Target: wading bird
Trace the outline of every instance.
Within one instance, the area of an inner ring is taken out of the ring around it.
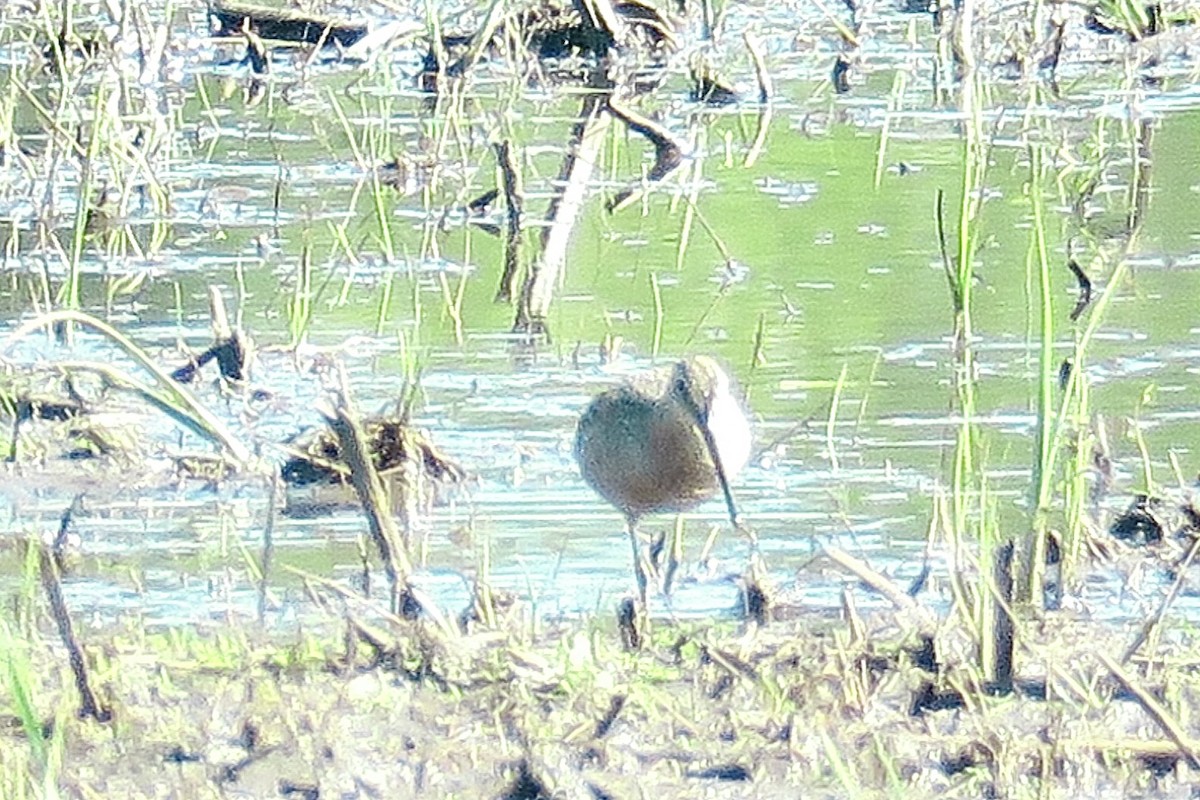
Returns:
[[[737,526],[737,514],[729,483],[748,461],[751,445],[750,423],[735,394],[731,379],[713,359],[697,355],[651,371],[595,397],[578,422],[574,453],[585,481],[625,516],[633,553],[635,576],[643,610],[646,604],[647,584],[637,529],[638,520],[645,514],[687,510],[722,492],[732,521]]]

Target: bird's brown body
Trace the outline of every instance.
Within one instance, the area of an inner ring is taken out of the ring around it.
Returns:
[[[647,513],[684,511],[713,496],[719,489],[715,468],[697,424],[686,410],[669,396],[656,391],[645,395],[633,386],[620,386],[597,397],[579,421],[576,445],[576,454],[583,477],[601,496],[628,517],[635,519]]]
[[[685,511],[723,491],[732,517],[736,515],[728,483],[748,461],[751,436],[749,424],[727,375],[713,359],[698,356],[659,368],[597,396],[579,419],[574,451],[584,480],[626,517],[635,552],[635,569],[644,601],[645,579],[641,566],[636,531],[637,520],[648,513]]]

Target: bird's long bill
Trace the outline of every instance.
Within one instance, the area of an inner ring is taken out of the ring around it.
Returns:
[[[731,522],[734,528],[738,528],[740,524],[735,502],[712,430],[704,419],[697,420],[705,443],[715,468],[716,475],[726,503]]]

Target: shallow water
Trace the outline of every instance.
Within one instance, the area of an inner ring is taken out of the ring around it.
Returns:
[[[745,389],[760,451],[734,486],[777,582],[805,606],[836,607],[849,580],[818,557],[821,542],[834,542],[904,584],[920,573],[935,490],[946,485],[954,442],[952,316],[934,221],[934,196],[940,188],[954,210],[961,179],[963,117],[934,97],[929,19],[880,8],[863,68],[850,95],[836,96],[826,81],[837,41],[827,21],[776,3],[771,14],[729,15],[721,53],[732,78],[752,96],[753,75],[739,43],[741,27],[753,19],[775,79],[774,114],[760,160],[745,168],[758,107],[710,111],[688,100],[686,74],[677,67],[648,104],[691,147],[685,171],[633,206],[608,215],[602,199],[639,176],[650,158],[643,140],[613,127],[549,320],[554,342],[531,348],[508,334],[512,309],[493,303],[502,258],[500,241],[465,220],[462,204],[496,184],[489,140],[499,130],[523,146],[527,211],[538,216],[551,192],[579,99],[551,86],[511,93],[502,66],[485,67],[441,152],[439,186],[430,187],[416,167],[405,191],[381,193],[390,227],[384,236],[373,203],[369,168],[397,153],[422,163],[448,124],[412,87],[419,52],[403,50],[375,69],[318,61],[302,71],[288,55],[276,54],[262,102],[254,102],[237,46],[204,42],[199,11],[177,18],[172,30],[184,40],[158,90],[171,105],[170,157],[157,160],[155,175],[171,196],[165,212],[135,187],[120,213],[144,253],[102,254],[93,239],[83,258],[83,300],[173,367],[175,342],[207,343],[207,286],[218,284],[259,345],[286,345],[302,250],[311,247],[314,308],[300,356],[262,352],[252,383],[272,393],[250,421],[206,386],[199,393],[274,459],[272,443],[316,422],[317,379],[303,369],[320,349],[344,360],[362,409],[380,409],[399,394],[406,352],[422,363],[420,425],[474,476],[472,484],[429,518],[421,582],[450,608],[461,608],[486,542],[493,583],[528,598],[547,617],[608,609],[633,583],[620,518],[582,484],[570,455],[574,422],[590,396],[640,368],[690,352],[724,358]],[[1058,97],[1030,98],[1028,84],[990,72],[980,112],[992,149],[983,187],[982,245],[976,256],[975,342],[986,468],[1002,522],[1026,525],[1031,435],[1036,418],[1037,318],[1029,253],[1028,141],[1044,141],[1060,159],[1062,195],[1046,197],[1059,352],[1070,353],[1075,282],[1064,265],[1068,237],[1089,253],[1123,217],[1131,175],[1129,145],[1142,123],[1149,126],[1150,194],[1129,277],[1103,321],[1087,367],[1094,410],[1106,420],[1116,484],[1107,505],[1120,508],[1131,491],[1174,483],[1170,454],[1189,478],[1199,470],[1194,402],[1200,238],[1196,62],[1172,53],[1155,70],[1164,83],[1149,89],[1123,68],[1124,44],[1088,39],[1060,68]],[[200,621],[255,614],[258,587],[246,560],[255,555],[267,515],[268,491],[257,483],[152,490],[105,479],[120,466],[101,467],[76,524],[83,566],[68,586],[72,601],[103,616],[133,613],[153,622]],[[732,610],[747,553],[715,500],[687,516],[686,574],[663,614],[708,615]],[[0,174],[8,326],[31,315],[43,270],[58,281],[63,262],[32,234],[45,177],[10,162]],[[319,518],[280,517],[275,532],[280,562],[323,576],[355,582],[364,522],[349,509]],[[12,467],[0,511],[8,537],[54,528],[80,484],[37,481],[35,465]],[[1117,576],[1088,581],[1076,596],[1083,612],[1136,620],[1164,588],[1160,579],[1138,596]],[[1085,228],[1069,212],[1070,188],[1092,177],[1087,162],[1071,167],[1068,158],[1091,151],[1100,166]],[[203,446],[160,420],[138,422],[148,453]],[[273,618],[290,623],[306,611],[298,579],[279,573]],[[52,173],[60,212],[73,209],[80,174],[72,166]],[[10,26],[0,45],[0,69],[18,70],[29,48]],[[66,355],[43,342],[29,342],[12,354],[22,364]],[[948,556],[936,549],[930,603],[944,604]],[[84,335],[71,356],[111,360],[113,350]],[[30,104],[12,101],[17,131],[38,130]],[[598,343],[608,334],[623,341],[620,359],[603,366]],[[678,257],[689,194],[699,217]],[[711,525],[722,528],[709,561],[696,562]],[[463,282],[461,339],[447,307]],[[662,293],[661,341],[654,356],[656,306],[651,275]],[[131,291],[116,282],[130,274],[146,278]],[[1154,473],[1142,473],[1140,434]],[[62,217],[56,232],[67,242],[71,219]]]

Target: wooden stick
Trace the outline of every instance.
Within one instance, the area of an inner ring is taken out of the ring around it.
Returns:
[[[750,54],[755,70],[756,77],[759,88],[759,104],[767,104],[773,92],[773,83],[766,65],[761,46],[756,37],[751,32],[747,31],[743,35],[743,39]]]
[[[102,723],[111,721],[112,711],[100,703],[92,686],[83,650],[73,630],[73,625],[63,596],[59,568],[47,547],[40,542],[31,541],[30,546],[37,547],[41,580],[49,602],[62,641],[68,653],[68,658],[81,699],[78,714],[80,718],[91,718]]]
[[[521,231],[523,226],[523,188],[522,181],[513,156],[513,146],[509,139],[494,145],[501,176],[501,181],[506,203],[506,226],[504,244],[504,266],[499,287],[495,298],[496,302],[510,303],[513,298],[520,264]]]
[[[572,133],[572,144],[559,172],[559,184],[564,188],[550,202],[546,216],[548,223],[543,236],[541,257],[530,271],[524,285],[514,324],[514,330],[527,333],[543,332],[554,292],[566,263],[570,236],[581,216],[592,173],[601,153],[605,134],[611,124],[611,117],[602,113],[603,99],[601,95],[590,94],[584,96],[579,117]]]
[[[1200,756],[1198,756],[1197,743],[1189,739],[1186,733],[1165,707],[1151,694],[1136,682],[1128,672],[1110,656],[1101,651],[1096,651],[1096,657],[1121,685],[1136,698],[1142,707],[1155,723],[1176,745],[1180,754],[1193,770],[1200,770]]]
[[[335,408],[323,412],[331,428],[338,437],[343,460],[349,468],[351,481],[368,521],[370,533],[379,551],[389,581],[391,596],[391,611],[399,613],[402,594],[408,590],[413,568],[394,520],[391,516],[382,483],[376,470],[361,426],[355,414],[347,380],[343,370],[339,370],[340,387],[337,393]]]
[[[924,633],[932,633],[935,627],[934,621],[928,610],[919,604],[900,587],[862,561],[852,556],[842,549],[830,544],[822,544],[822,550],[827,556],[842,568],[847,570],[880,594],[899,610],[910,613],[917,617],[920,631]]]

